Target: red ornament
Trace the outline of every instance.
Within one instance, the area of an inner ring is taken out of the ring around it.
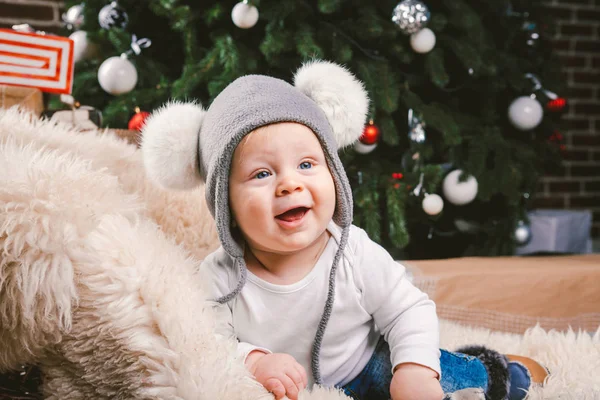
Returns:
[[[394,172],[393,174],[392,172],[392,178],[395,179],[403,179],[404,175],[402,173],[398,173]]]
[[[561,112],[565,109],[566,105],[566,99],[561,97],[557,97],[557,98],[551,100],[547,102],[546,107],[546,109],[552,112]]]
[[[131,130],[141,131],[142,130],[146,120],[150,115],[150,113],[145,111],[141,111],[137,106],[135,110],[137,112],[133,115],[128,124],[128,129]]]
[[[372,120],[365,127],[361,136],[359,139],[360,142],[367,145],[371,145],[377,143],[379,139],[380,135],[380,131],[378,127],[374,124]]]

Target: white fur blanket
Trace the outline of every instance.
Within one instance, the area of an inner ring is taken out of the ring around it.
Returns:
[[[242,364],[233,358],[235,342],[213,336],[214,314],[205,305],[203,281],[196,271],[198,261],[217,246],[215,228],[204,203],[202,189],[188,193],[168,192],[153,186],[145,179],[140,152],[134,147],[108,134],[82,133],[11,110],[0,110],[0,286],[0,371],[18,368],[22,363],[39,363],[45,375],[44,392],[49,399],[254,399],[271,399],[270,395],[251,378]],[[553,373],[544,387],[531,392],[532,399],[600,399],[600,334],[547,332],[535,327],[522,336],[497,333],[442,322],[442,345],[449,350],[465,344],[485,344],[496,350],[532,356],[546,365]],[[335,390],[318,387],[301,395],[302,400],[330,400],[346,398]]]

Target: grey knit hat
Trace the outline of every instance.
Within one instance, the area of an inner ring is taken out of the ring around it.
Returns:
[[[142,134],[142,148],[145,166],[149,177],[163,186],[176,189],[190,189],[205,181],[206,202],[215,220],[220,241],[225,251],[233,258],[240,273],[238,285],[231,293],[217,300],[222,303],[228,302],[240,292],[246,281],[247,271],[242,247],[234,240],[231,230],[231,213],[229,207],[229,182],[230,166],[234,151],[243,137],[259,127],[278,122],[297,122],[310,128],[319,139],[335,184],[337,198],[334,220],[342,229],[342,237],[332,265],[327,300],[313,346],[312,371],[315,382],[321,383],[318,355],[323,334],[332,309],[335,286],[335,272],[347,240],[352,218],[352,198],[351,189],[338,154],[338,149],[356,141],[362,133],[368,107],[368,99],[362,84],[347,70],[333,63],[319,61],[306,64],[296,73],[293,86],[283,80],[261,75],[248,75],[237,79],[221,92],[206,111],[194,103],[171,103],[154,113],[147,121]]]

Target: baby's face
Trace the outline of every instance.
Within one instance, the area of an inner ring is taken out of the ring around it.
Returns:
[[[322,235],[333,216],[336,200],[334,181],[328,167],[324,153],[317,138],[311,130],[303,125],[295,123],[276,123],[257,129],[245,137],[235,151],[232,162],[229,183],[230,206],[233,216],[249,246],[253,249],[284,254],[299,251],[310,245]]]

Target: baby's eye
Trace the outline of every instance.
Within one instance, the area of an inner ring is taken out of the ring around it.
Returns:
[[[255,175],[255,178],[258,179],[263,179],[271,175],[270,174],[270,173],[266,171],[261,171]]]
[[[312,163],[310,162],[302,162],[299,167],[301,168],[299,169],[308,169],[312,168]]]

